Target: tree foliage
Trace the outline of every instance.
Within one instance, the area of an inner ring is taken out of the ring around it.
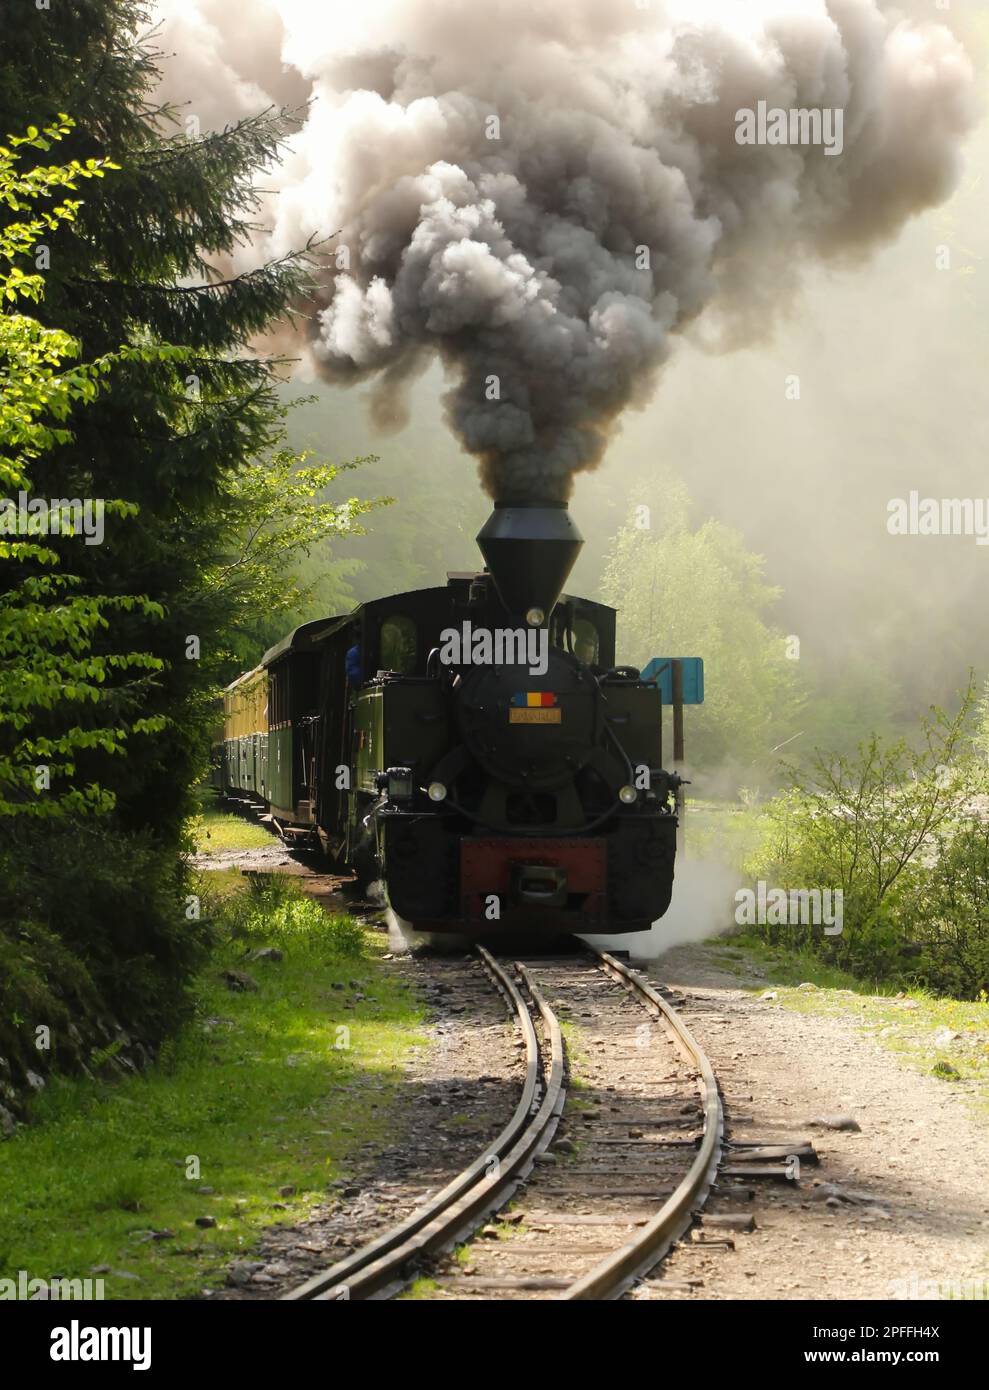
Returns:
[[[278,363],[253,351],[255,335],[306,305],[316,267],[309,247],[262,265],[245,260],[260,208],[258,185],[293,123],[284,112],[266,111],[221,132],[189,137],[174,112],[155,99],[156,55],[140,0],[90,0],[50,11],[25,3],[16,23],[5,26],[0,81],[0,136],[33,126],[39,147],[59,136],[59,164],[25,169],[15,140],[6,139],[7,197],[0,202],[3,260],[3,491],[16,493],[28,482],[34,498],[106,500],[102,543],[86,546],[76,534],[2,535],[0,789],[5,811],[0,866],[8,891],[0,912],[0,1054],[22,1068],[46,1059],[31,1053],[32,1026],[83,999],[152,1041],[174,1025],[188,975],[204,943],[204,925],[188,907],[189,882],[182,858],[191,787],[207,765],[217,689],[244,661],[251,610],[289,611],[302,592],[291,577],[292,557],[341,533],[356,534],[367,503],[313,496],[334,474],[285,452]],[[48,763],[51,787],[36,787],[32,769]]]
[[[366,534],[361,518],[392,499],[347,497],[339,501],[328,501],[328,494],[349,471],[377,460],[372,454],[338,464],[309,465],[310,452],[279,448],[263,460],[244,467],[234,477],[215,509],[220,532],[230,542],[203,571],[203,595],[211,603],[222,596],[230,615],[224,634],[229,646],[229,660],[241,668],[261,655],[259,649],[299,621],[334,610],[334,606],[349,607],[353,601],[343,581],[354,562],[327,563],[326,542],[352,539]],[[315,555],[316,567],[307,566],[306,561]]]
[[[76,758],[83,749],[121,754],[128,734],[158,731],[162,720],[132,719],[128,724],[97,722],[83,729],[74,718],[80,705],[105,709],[108,678],[126,675],[133,688],[163,664],[151,652],[94,652],[94,634],[109,629],[113,612],[140,608],[149,619],[162,617],[162,609],[142,595],[80,595],[78,577],[66,572],[56,549],[31,535],[19,539],[14,496],[31,491],[30,468],[53,445],[70,443],[71,431],[59,425],[77,405],[94,400],[114,364],[151,352],[124,348],[80,364],[78,340],[20,311],[24,302],[39,304],[43,298],[43,276],[23,272],[17,260],[28,256],[43,235],[76,218],[81,201],[69,198],[40,209],[35,204],[77,189],[81,179],[103,178],[107,160],[20,169],[25,147],[44,152],[71,131],[71,122],[63,118],[57,125],[10,138],[8,146],[0,146],[0,206],[28,217],[0,228],[0,486],[7,499],[0,520],[0,568],[5,580],[0,597],[0,817],[23,815],[45,818],[111,810],[114,798],[97,784],[75,785]],[[103,499],[103,512],[124,518],[135,509],[120,499]],[[44,524],[33,536],[47,535],[52,516],[46,511],[31,518]]]
[[[305,251],[233,275],[224,267],[255,230],[258,174],[271,163],[291,123],[279,113],[266,112],[227,131],[190,140],[154,97],[155,55],[150,39],[141,36],[147,14],[141,3],[95,0],[58,17],[29,8],[8,33],[0,89],[0,131],[56,107],[74,114],[61,148],[80,168],[119,166],[103,179],[92,179],[71,221],[45,240],[45,297],[36,307],[41,324],[70,333],[88,362],[119,354],[100,391],[87,375],[79,380],[90,399],[70,405],[65,421],[32,462],[33,491],[43,497],[118,498],[130,505],[107,518],[103,544],[81,547],[75,538],[50,537],[48,543],[82,598],[117,601],[139,593],[148,602],[118,607],[111,631],[96,624],[91,636],[93,658],[134,651],[151,657],[145,681],[106,680],[102,705],[119,727],[147,720],[140,745],[132,741],[125,759],[98,739],[72,764],[75,782],[104,788],[123,827],[148,830],[175,852],[188,806],[188,788],[206,761],[211,691],[231,671],[226,631],[239,600],[227,587],[202,582],[232,545],[234,497],[246,468],[260,466],[282,446],[275,365],[251,352],[252,336],[305,297],[311,284],[312,263]],[[96,727],[94,708],[79,720],[83,731]]]
[[[786,659],[784,636],[771,626],[768,613],[780,592],[764,583],[762,558],[745,551],[740,535],[712,519],[693,530],[689,523],[689,500],[683,486],[670,479],[636,502],[608,557],[602,587],[604,601],[618,608],[619,661],[643,666],[654,656],[702,656],[705,663],[705,703],[689,713],[690,763],[707,766],[729,762],[743,768],[755,761],[765,766],[773,749],[799,730],[800,695],[793,662]]]

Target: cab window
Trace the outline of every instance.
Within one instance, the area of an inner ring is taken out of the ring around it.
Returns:
[[[400,674],[409,674],[414,671],[416,662],[417,635],[415,622],[405,615],[391,615],[383,620],[380,631],[379,664],[381,669],[394,671]]]
[[[599,661],[599,636],[595,625],[588,619],[581,617],[575,620],[573,626],[573,650],[578,659],[586,664],[597,665]]]

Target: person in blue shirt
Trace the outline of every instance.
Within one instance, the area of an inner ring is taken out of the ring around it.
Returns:
[[[359,686],[362,681],[362,659],[359,629],[355,628],[353,632],[354,642],[346,652],[345,661],[345,667],[348,684],[354,686]]]

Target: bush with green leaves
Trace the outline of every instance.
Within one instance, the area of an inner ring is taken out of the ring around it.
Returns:
[[[921,924],[918,933],[921,950],[911,969],[915,979],[952,996],[971,999],[986,997],[989,989],[989,781],[980,767],[972,785],[980,787],[978,809],[966,810],[951,830],[937,834],[931,869],[922,874],[905,908],[914,922]]]
[[[125,837],[107,818],[117,802],[113,792],[78,772],[93,750],[122,757],[131,741],[162,728],[162,718],[144,719],[126,704],[163,664],[152,652],[128,650],[126,637],[114,639],[120,616],[139,611],[152,621],[161,608],[142,594],[85,595],[61,553],[42,532],[23,536],[12,524],[8,505],[0,545],[0,867],[7,894],[0,913],[0,1054],[4,1059],[5,1084],[22,1082],[30,1071],[86,1065],[97,1040],[97,1020],[111,1010],[127,1020],[139,1018],[149,1037],[160,1036],[172,1023],[183,977],[199,956],[202,935],[182,919],[182,876],[177,860],[164,861],[149,836]],[[22,167],[25,151],[46,152],[72,129],[66,117],[43,131],[32,128],[0,150],[0,351],[0,494],[31,493],[34,468],[48,450],[71,437],[62,423],[73,408],[97,399],[111,370],[130,358],[159,356],[168,349],[121,349],[81,363],[79,341],[23,312],[43,300],[43,277],[25,273],[18,265],[42,237],[75,220],[81,200],[65,197],[84,180],[102,178],[108,161]],[[105,511],[126,518],[134,510],[126,501],[106,501]]]
[[[954,716],[934,708],[915,743],[868,738],[854,756],[818,754],[808,766],[788,768],[792,785],[766,805],[761,817],[762,841],[745,866],[753,878],[782,889],[829,888],[843,891],[843,931],[830,937],[810,923],[771,925],[763,928],[769,940],[797,949],[814,949],[840,967],[877,982],[925,987],[974,999],[989,983],[989,781],[985,761],[972,738],[973,687],[968,687]]]

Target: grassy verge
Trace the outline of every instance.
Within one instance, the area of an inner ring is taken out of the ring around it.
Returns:
[[[749,935],[709,941],[706,948],[715,964],[740,977],[750,977],[753,965],[766,982],[758,988],[773,987],[782,1006],[802,1013],[853,1018],[861,1032],[871,1036],[913,1068],[939,1077],[947,1082],[962,1080],[972,1082],[980,1108],[989,1106],[989,1004],[936,997],[921,990],[902,992],[873,981],[863,981],[824,963],[811,954],[771,948],[763,939]]]
[[[196,850],[201,854],[269,847],[277,843],[276,837],[268,830],[244,816],[227,811],[211,789],[201,788],[199,792],[199,811],[192,819],[190,826]]]
[[[386,1139],[388,1103],[410,1048],[425,1045],[420,1009],[379,960],[387,945],[347,917],[331,918],[288,887],[235,892],[235,876],[210,874],[203,900],[223,930],[213,959],[196,984],[196,1013],[151,1072],[119,1082],[54,1081],[36,1103],[30,1124],[3,1145],[0,1166],[0,1277],[103,1276],[107,1298],[192,1296],[221,1282],[226,1262],[249,1251],[263,1227],[297,1220],[313,1205],[327,1200],[327,1185],[347,1174],[348,1162],[362,1143]],[[284,953],[282,960],[251,959],[254,950],[271,946]],[[247,976],[247,988],[231,990],[224,971]]]

